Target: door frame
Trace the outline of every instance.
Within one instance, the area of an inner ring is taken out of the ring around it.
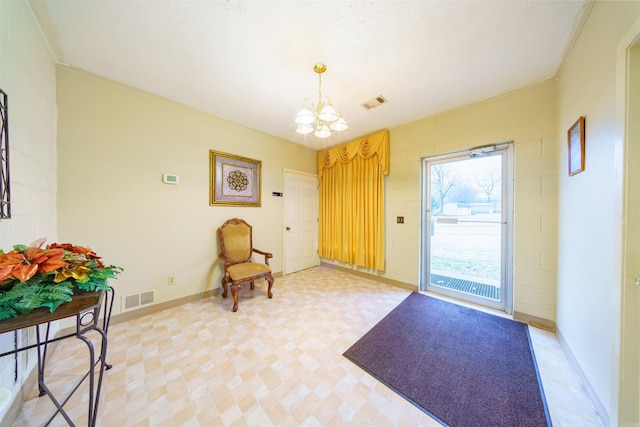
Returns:
[[[513,315],[513,227],[514,191],[513,185],[514,179],[513,140],[509,140],[491,144],[455,151],[425,157],[421,159],[421,232],[420,240],[421,244],[419,272],[419,291],[427,291],[430,268],[430,234],[431,218],[430,205],[429,172],[428,163],[435,161],[445,161],[465,156],[474,157],[474,153],[481,154],[485,151],[496,152],[502,152],[502,195],[503,205],[502,218],[501,255],[504,267],[501,272],[501,292],[503,296],[502,306],[497,310]],[[468,302],[474,303],[493,308],[474,298],[469,298]]]
[[[629,116],[630,102],[637,106],[640,102],[640,88],[629,82],[632,70],[637,72],[640,53],[631,49],[640,45],[640,19],[638,19],[619,43],[617,51],[616,78],[616,108],[615,141],[616,165],[621,165],[622,173],[616,174],[617,185],[620,195],[614,208],[618,218],[621,218],[620,227],[619,253],[620,265],[619,288],[614,292],[619,311],[614,323],[619,334],[612,358],[613,367],[612,398],[609,421],[611,425],[637,425],[640,420],[640,409],[637,404],[640,399],[640,343],[637,336],[637,325],[640,320],[640,314],[637,309],[640,304],[640,286],[636,285],[634,276],[638,275],[637,242],[628,238],[627,234],[630,229],[640,226],[633,204],[637,195],[631,191],[628,181],[638,174],[631,172],[637,168],[630,150],[632,143],[640,138],[640,129],[634,128]]]

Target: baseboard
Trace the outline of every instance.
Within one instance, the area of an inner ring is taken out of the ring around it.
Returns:
[[[591,385],[588,379],[574,355],[570,347],[564,338],[560,330],[556,330],[556,336],[562,349],[566,356],[569,363],[572,367],[586,391],[595,409],[596,413],[604,426],[608,426],[610,421],[609,415],[599,399],[595,391]]]
[[[182,305],[196,301],[209,298],[215,295],[221,294],[223,288],[215,288],[217,289],[210,290],[180,298],[167,301],[160,303],[113,315],[111,318],[111,324],[118,324],[147,315],[154,314],[160,311],[181,306]]]
[[[344,272],[357,276],[373,280],[387,284],[407,290],[412,291],[417,291],[418,289],[417,285],[414,285],[400,281],[390,279],[373,274],[344,267],[323,261],[319,264],[324,267],[332,268]]]
[[[532,326],[552,332],[556,332],[556,323],[553,321],[535,316],[530,315],[520,312],[514,311],[513,315],[513,319],[529,324]]]

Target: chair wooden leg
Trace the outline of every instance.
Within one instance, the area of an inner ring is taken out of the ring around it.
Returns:
[[[254,281],[251,281],[250,284],[250,288],[251,290],[255,290],[255,285]]]
[[[274,278],[270,275],[266,277],[266,279],[268,282],[268,298],[272,298],[273,296],[272,292],[271,290],[274,282]]]
[[[228,282],[228,278],[225,274],[225,276],[223,276],[221,282],[223,289],[222,296],[223,298],[227,298],[228,294],[228,285],[227,287]]]
[[[234,304],[232,310],[234,312],[238,311],[238,294],[241,286],[236,284],[232,284],[231,286],[231,290]]]

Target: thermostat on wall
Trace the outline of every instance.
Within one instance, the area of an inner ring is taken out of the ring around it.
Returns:
[[[163,174],[163,182],[169,184],[178,184],[179,182],[179,176],[174,174]]]

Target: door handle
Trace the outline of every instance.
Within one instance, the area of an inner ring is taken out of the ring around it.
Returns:
[[[290,231],[290,227],[287,226],[286,229],[288,231]]]

